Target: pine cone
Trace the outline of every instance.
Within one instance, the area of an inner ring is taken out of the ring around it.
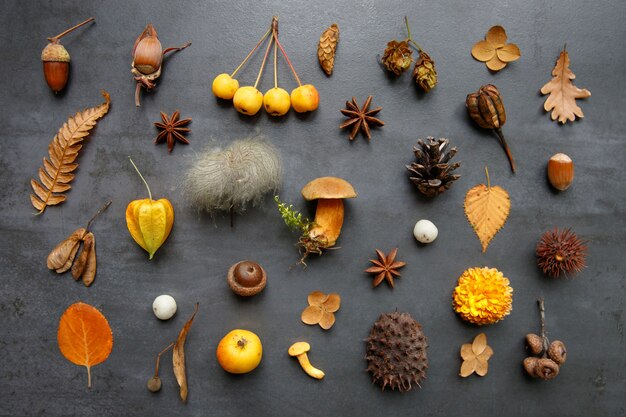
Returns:
[[[333,71],[336,50],[339,38],[339,29],[337,24],[334,23],[323,32],[320,38],[318,46],[318,60],[324,72],[330,76]]]
[[[459,162],[452,164],[448,163],[455,155],[458,152],[456,147],[446,151],[449,141],[445,138],[434,139],[433,137],[428,137],[426,142],[418,140],[418,146],[414,147],[416,162],[406,166],[407,169],[416,175],[409,177],[418,188],[420,192],[430,197],[436,196],[449,188],[455,180],[459,179],[461,175],[453,175],[452,172],[461,165]]]
[[[407,41],[402,41],[400,42],[393,40],[388,43],[383,55],[382,61],[388,71],[392,71],[395,75],[399,75],[408,69],[413,61],[412,52]]]
[[[422,51],[420,54],[413,71],[413,77],[416,83],[426,92],[428,92],[436,86],[438,79],[434,61],[429,56],[429,55]]]

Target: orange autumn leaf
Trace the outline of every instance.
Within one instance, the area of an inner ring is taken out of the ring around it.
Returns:
[[[504,225],[508,217],[510,210],[510,198],[508,192],[504,189],[498,186],[491,186],[487,168],[485,168],[487,180],[487,185],[481,184],[475,186],[467,192],[464,205],[465,213],[469,222],[473,228],[481,243],[482,247],[482,252],[486,252],[488,246],[490,242]]]
[[[85,303],[79,302],[68,307],[61,317],[58,330],[58,343],[60,351],[67,360],[77,365],[86,367],[88,374],[88,387],[91,388],[91,368],[105,361],[111,352],[113,345],[113,338],[111,329],[104,315],[97,309]]]
[[[544,108],[547,112],[551,112],[551,120],[557,120],[563,124],[569,121],[574,121],[576,117],[581,118],[585,117],[582,110],[576,103],[576,99],[591,97],[590,91],[586,89],[581,89],[575,86],[571,81],[576,77],[569,67],[570,63],[570,58],[565,48],[560,54],[552,73],[553,78],[547,83],[540,90],[543,95],[549,94],[544,104]]]

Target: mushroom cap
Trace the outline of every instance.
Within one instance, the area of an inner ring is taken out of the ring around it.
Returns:
[[[295,342],[288,350],[288,354],[291,356],[298,356],[309,351],[310,349],[310,344],[306,342]]]
[[[237,295],[247,297],[255,295],[262,291],[266,287],[267,278],[265,270],[258,264],[251,261],[245,260],[233,264],[229,269],[227,276],[227,282],[232,291],[236,293]],[[248,268],[255,269],[249,273],[260,274],[260,278],[258,284],[251,286],[242,285],[237,279],[237,273],[240,266],[247,265]]]
[[[301,193],[305,200],[309,201],[319,199],[332,199],[355,198],[357,194],[352,185],[345,180],[337,177],[321,177],[311,181],[302,188]]]

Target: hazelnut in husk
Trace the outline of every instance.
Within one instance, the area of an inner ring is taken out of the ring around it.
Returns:
[[[74,30],[94,20],[93,17],[65,31],[54,37],[48,38],[49,44],[42,50],[41,58],[43,65],[44,76],[48,85],[54,93],[58,93],[66,86],[69,76],[70,56],[68,52],[60,42],[59,39]]]
[[[227,277],[228,284],[232,291],[241,296],[252,296],[257,294],[263,290],[266,285],[266,272],[260,265],[251,261],[245,260],[237,263],[231,266],[228,272]]]

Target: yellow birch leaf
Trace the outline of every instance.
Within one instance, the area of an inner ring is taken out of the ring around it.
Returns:
[[[510,211],[510,200],[508,192],[499,186],[491,186],[487,169],[486,167],[487,185],[481,184],[474,187],[467,192],[464,205],[465,213],[469,222],[477,235],[482,245],[482,252],[486,252],[488,246],[490,242],[505,223]]]
[[[582,118],[584,117],[582,110],[576,103],[576,99],[591,97],[590,90],[577,88],[571,81],[576,77],[569,67],[570,61],[567,51],[564,49],[560,54],[552,73],[553,79],[544,85],[540,90],[542,94],[549,94],[544,104],[544,109],[548,112],[552,111],[551,118],[565,124],[568,120],[573,122],[577,117]]]

